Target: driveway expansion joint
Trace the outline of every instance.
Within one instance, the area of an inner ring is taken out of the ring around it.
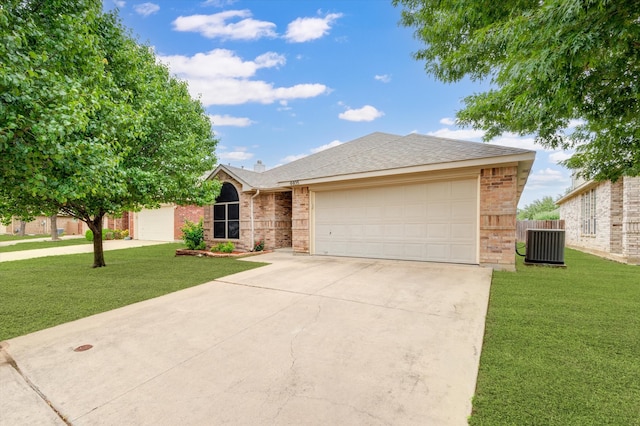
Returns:
[[[5,362],[11,366],[24,381],[36,394],[39,398],[43,400],[46,404],[55,414],[61,421],[68,425],[72,425],[66,418],[53,404],[41,390],[28,378],[20,368],[15,360],[8,351],[7,348],[6,342],[0,342],[0,358],[4,358]]]

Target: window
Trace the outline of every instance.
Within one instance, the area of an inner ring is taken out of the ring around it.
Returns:
[[[224,183],[220,193],[213,208],[213,234],[214,238],[225,239],[239,239],[240,235],[239,230],[239,201],[238,194],[234,186],[229,183]]]
[[[583,235],[596,235],[596,193],[595,189],[592,189],[582,195],[581,200],[581,231]]]

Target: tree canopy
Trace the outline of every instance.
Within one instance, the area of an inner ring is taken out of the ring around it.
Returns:
[[[485,139],[489,140],[505,132],[536,135],[537,142],[549,148],[575,149],[575,154],[565,164],[587,178],[615,180],[624,175],[640,176],[640,5],[637,0],[524,0],[502,1],[472,0],[393,0],[394,6],[403,5],[401,23],[415,29],[415,36],[426,44],[425,48],[414,53],[415,58],[426,62],[426,70],[443,82],[455,82],[467,77],[473,80],[490,80],[492,89],[472,95],[464,100],[465,106],[457,115],[458,123],[486,131]],[[579,123],[574,132],[565,137],[563,130],[573,123]]]
[[[211,124],[200,102],[191,98],[184,83],[171,76],[166,66],[158,63],[150,47],[140,44],[129,35],[114,13],[104,13],[100,0],[7,0],[0,7],[0,31],[4,42],[0,44],[0,156],[0,217],[28,217],[38,213],[51,214],[60,210],[87,223],[94,234],[94,267],[105,266],[102,250],[102,218],[107,214],[115,214],[168,202],[200,205],[213,202],[219,190],[219,183],[204,180],[203,175],[214,167],[216,140],[212,133]]]

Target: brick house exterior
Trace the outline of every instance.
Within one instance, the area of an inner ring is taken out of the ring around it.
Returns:
[[[624,177],[614,183],[610,181],[601,182],[585,181],[574,178],[572,187],[568,193],[557,202],[560,207],[560,217],[565,220],[566,244],[570,247],[612,259],[632,264],[640,264],[640,177]]]
[[[430,227],[423,223],[411,223],[412,229],[431,229],[424,235],[424,246],[430,245],[431,253],[453,251],[464,244],[456,245],[456,238],[473,243],[472,253],[460,262],[451,255],[452,262],[478,264],[503,269],[515,269],[516,214],[518,202],[535,156],[534,151],[443,139],[412,134],[405,137],[375,133],[267,171],[255,171],[221,165],[208,177],[234,186],[239,206],[239,228],[238,239],[214,238],[214,206],[204,207],[205,238],[210,246],[229,239],[241,250],[251,250],[258,241],[264,241],[266,249],[291,248],[295,254],[332,255],[331,250],[320,252],[316,247],[318,243],[318,203],[323,203],[335,192],[348,199],[368,194],[375,201],[378,188],[387,188],[387,193],[434,189],[451,188],[446,182],[461,182],[473,192],[462,201],[454,198],[432,203],[427,198],[415,201],[423,210],[437,204],[444,205],[445,216],[455,217],[464,210],[475,210],[477,215],[471,220],[455,229],[466,229],[469,235],[454,230],[449,233],[450,241],[441,241],[426,234],[459,226],[452,219]],[[344,242],[348,247],[356,247],[354,256],[400,259],[415,259],[387,250],[368,256],[358,240]],[[371,223],[368,229],[401,229],[406,224],[399,216],[389,224]],[[334,232],[342,231],[344,235],[355,235],[355,230],[344,230],[350,226],[336,224]],[[436,261],[439,256],[426,254],[418,260]],[[370,220],[365,207],[361,207],[362,221]],[[384,246],[385,242],[381,232],[375,245]],[[403,231],[415,245],[413,231]],[[381,206],[377,211],[391,211],[395,208]],[[358,211],[358,206],[348,205],[345,209]],[[371,163],[362,162],[366,157]],[[393,248],[398,246],[396,237]],[[341,217],[338,208],[337,221]]]

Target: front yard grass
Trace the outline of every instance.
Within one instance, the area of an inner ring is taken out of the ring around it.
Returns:
[[[7,252],[11,252],[28,250],[67,246],[87,244],[93,244],[93,242],[89,241],[84,238],[74,238],[72,239],[61,239],[58,241],[46,241],[24,242],[17,243],[12,245],[4,246],[0,246],[0,253]]]
[[[640,425],[640,267],[621,264],[576,251],[567,249],[565,255],[567,269],[525,265],[518,258],[517,273],[494,272],[476,392],[470,425]]]
[[[104,252],[108,267],[92,269],[93,253],[59,256],[0,263],[0,341],[134,303],[207,282],[228,275],[265,265],[264,263],[243,261],[231,258],[202,258],[187,256],[175,257],[175,250],[183,245],[174,243]]]

